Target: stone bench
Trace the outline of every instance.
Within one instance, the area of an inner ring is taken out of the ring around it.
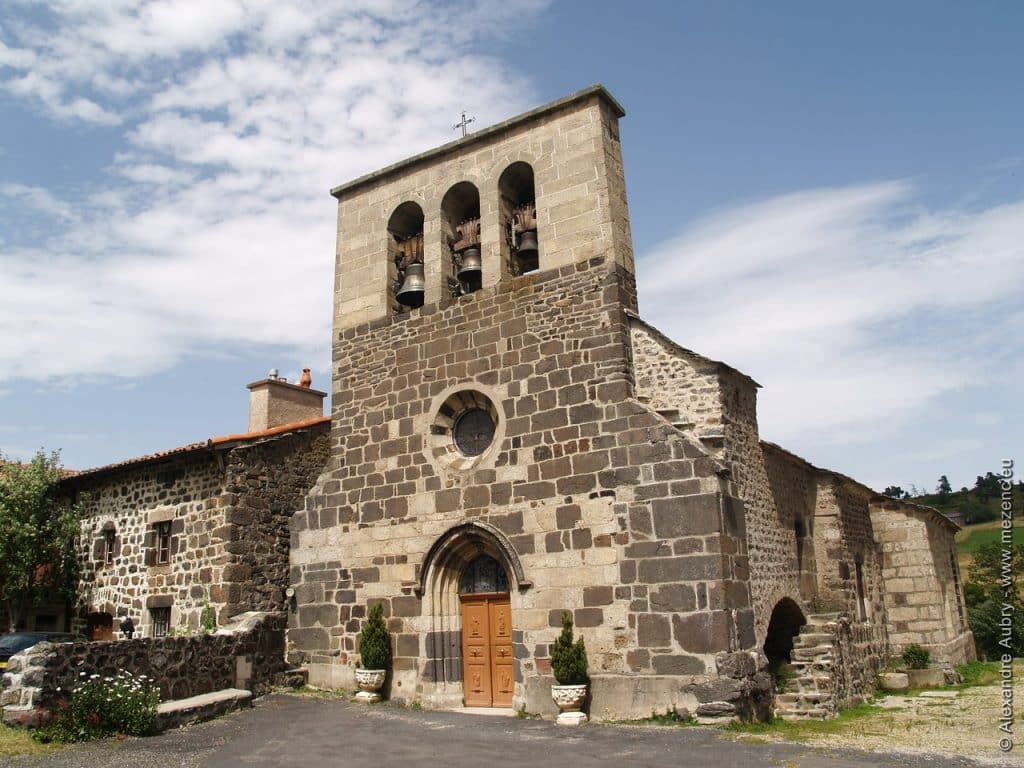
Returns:
[[[163,702],[158,706],[157,726],[160,731],[185,724],[206,720],[221,714],[251,705],[252,693],[245,689],[230,688],[182,699]]]

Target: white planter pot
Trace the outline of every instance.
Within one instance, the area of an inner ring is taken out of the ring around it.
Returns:
[[[587,722],[587,715],[581,711],[583,705],[586,699],[587,684],[580,685],[552,685],[552,699],[561,711],[556,721],[560,725],[577,725]]]
[[[380,690],[383,686],[386,678],[386,670],[370,670],[358,668],[355,671],[356,683],[360,690],[356,696],[356,700],[365,703],[373,703],[381,700]]]

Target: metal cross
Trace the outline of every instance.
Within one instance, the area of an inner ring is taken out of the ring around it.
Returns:
[[[462,135],[464,138],[467,134],[467,128],[468,124],[475,121],[475,117],[467,118],[465,110],[461,112],[461,121],[453,126],[453,130],[460,128],[462,129]]]

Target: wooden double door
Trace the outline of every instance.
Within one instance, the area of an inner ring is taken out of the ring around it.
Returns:
[[[464,706],[487,707],[511,707],[514,688],[514,671],[510,598],[508,593],[461,595]]]

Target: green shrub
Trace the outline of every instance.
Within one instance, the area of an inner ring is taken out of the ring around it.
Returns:
[[[201,613],[200,622],[200,630],[205,634],[215,631],[217,627],[216,611],[209,603],[208,599],[206,599]]]
[[[379,603],[371,608],[366,622],[361,632],[359,647],[362,668],[370,670],[386,669],[389,665],[391,653],[389,634],[383,618],[383,605]]]
[[[798,678],[799,676],[795,667],[784,660],[770,661],[768,670],[773,677],[776,693],[782,693],[786,692],[789,682]]]
[[[904,662],[909,669],[924,669],[928,667],[930,662],[930,652],[917,643],[906,646],[902,654],[902,658]]]
[[[586,684],[588,680],[588,663],[583,637],[573,642],[573,623],[571,613],[563,611],[561,619],[563,629],[551,648],[551,663],[554,676],[559,685],[573,685]]]
[[[102,677],[97,674],[80,673],[80,681],[72,690],[68,702],[60,709],[54,722],[49,726],[34,733],[42,741],[73,742],[93,740],[119,734],[138,736],[148,735],[154,731],[160,697],[158,688],[144,676],[135,677],[125,670],[113,676]]]

